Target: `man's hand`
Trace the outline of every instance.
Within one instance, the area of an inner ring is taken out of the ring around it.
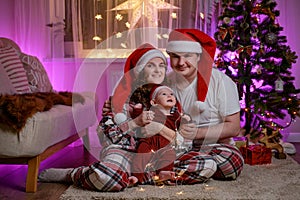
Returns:
[[[184,138],[189,139],[195,139],[195,137],[197,133],[197,128],[195,123],[182,123],[180,126],[180,133]]]

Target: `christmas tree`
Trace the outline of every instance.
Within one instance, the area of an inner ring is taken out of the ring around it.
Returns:
[[[217,67],[233,79],[237,84],[241,102],[241,118],[245,131],[245,135],[250,135],[252,139],[257,137],[263,132],[267,131],[268,135],[275,135],[275,139],[279,139],[283,136],[279,132],[289,126],[299,114],[299,99],[296,97],[300,90],[295,88],[293,83],[294,79],[290,71],[293,63],[296,63],[297,55],[286,45],[287,39],[279,33],[284,29],[278,24],[277,19],[280,13],[276,8],[277,4],[274,0],[224,0],[222,3],[222,13],[219,17],[219,22],[217,30],[214,36],[217,42],[217,47],[219,51],[215,63]]]

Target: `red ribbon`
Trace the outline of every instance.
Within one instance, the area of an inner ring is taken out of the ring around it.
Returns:
[[[249,45],[245,47],[241,45],[238,46],[240,47],[236,50],[239,55],[241,52],[245,52],[250,56],[252,52],[252,45]]]
[[[219,32],[222,39],[223,41],[225,39],[228,33],[229,33],[231,38],[233,37],[234,29],[234,28],[235,27],[231,26],[227,28],[221,27],[220,28]]]
[[[256,14],[258,13],[262,13],[268,15],[273,21],[275,18],[275,13],[272,12],[270,8],[263,8],[262,9],[261,4],[257,4],[252,10],[252,13]]]

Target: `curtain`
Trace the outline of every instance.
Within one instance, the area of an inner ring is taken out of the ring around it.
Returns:
[[[15,11],[14,9],[15,17],[15,41],[18,43],[22,50],[25,53],[37,56],[41,60],[51,57],[51,53],[49,50],[51,46],[51,42],[49,32],[49,27],[45,26],[49,22],[46,17],[40,17],[43,16],[47,16],[47,12],[49,14],[48,1],[42,0],[15,0]]]
[[[14,18],[15,34],[14,39],[24,53],[38,57],[43,64],[47,72],[54,89],[57,90],[72,90],[75,74],[76,76],[76,68],[72,66],[74,63],[65,62],[58,59],[64,57],[64,21],[63,23],[64,2],[60,0],[14,0]]]

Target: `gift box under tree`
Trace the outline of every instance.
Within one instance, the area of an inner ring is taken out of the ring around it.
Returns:
[[[240,150],[243,156],[245,164],[253,165],[270,164],[271,162],[272,156],[272,152],[271,148],[268,148],[262,145],[257,144],[255,145],[249,145],[240,147]]]

